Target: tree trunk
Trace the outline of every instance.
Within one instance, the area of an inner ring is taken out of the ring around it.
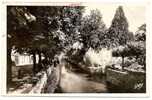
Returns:
[[[124,57],[122,55],[122,70],[124,70]]]
[[[33,54],[33,73],[35,77],[36,72],[37,68],[36,70],[36,55],[34,51]]]
[[[137,54],[136,59],[137,60],[139,58]]]
[[[39,58],[38,67],[38,72],[42,70],[42,58],[40,50],[38,53]]]
[[[12,66],[11,53],[11,49],[7,49],[7,92],[8,90],[8,89],[12,82]]]
[[[39,57],[39,64],[41,64],[42,60],[41,52],[38,53]]]
[[[59,84],[58,84],[60,88],[61,81],[62,69],[62,65],[60,65],[59,68]]]

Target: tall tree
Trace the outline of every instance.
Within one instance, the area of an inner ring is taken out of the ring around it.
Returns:
[[[97,10],[92,10],[89,15],[87,15],[81,18],[81,20],[79,20],[80,26],[79,30],[80,30],[78,35],[75,37],[79,37],[77,41],[80,41],[78,42],[77,42],[80,47],[79,49],[71,49],[68,53],[69,56],[70,54],[70,59],[74,61],[77,64],[81,62],[82,64],[83,58],[83,57],[89,48],[99,49],[101,40],[102,40],[102,38],[106,29],[105,25],[102,20],[102,16],[99,10],[95,9]]]
[[[106,27],[103,21],[102,20],[102,16],[99,10],[97,8],[96,10],[92,10],[90,13],[90,15],[85,16],[82,20],[81,30],[81,34],[82,42],[84,45],[85,46],[84,49],[86,49],[86,50],[90,48],[90,47],[96,49],[99,47],[100,47],[100,43],[102,40],[105,34],[106,28]]]
[[[128,27],[129,27],[127,19],[125,16],[123,9],[123,7],[121,6],[119,6],[116,11],[116,12],[112,21],[112,23],[107,33],[107,36],[110,40],[112,44],[112,46],[114,46],[123,45],[127,43],[127,41],[131,40],[133,38],[130,38],[134,36],[133,35],[130,31],[129,33]]]

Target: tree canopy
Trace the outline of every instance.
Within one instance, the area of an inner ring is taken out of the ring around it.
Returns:
[[[99,10],[97,8],[96,10],[92,10],[90,13],[90,15],[86,15],[82,20],[81,30],[80,33],[81,31],[81,36],[83,44],[86,46],[85,48],[89,49],[90,47],[96,49],[100,47],[101,45],[100,46],[102,39],[103,41],[104,34],[105,36],[106,27],[103,21],[102,20],[102,16]]]
[[[146,24],[144,24],[140,26],[136,32],[135,37],[136,41],[146,41]]]
[[[110,39],[110,43],[113,44],[111,45],[115,47],[119,45],[123,45],[127,43],[129,41],[133,39],[133,34],[131,31],[130,33],[128,29],[129,25],[127,19],[125,16],[123,9],[123,7],[121,6],[119,6],[116,11],[116,12],[112,21],[112,23],[110,27],[107,32],[107,38]]]
[[[82,6],[66,7],[68,6],[8,6],[7,11],[7,31],[8,37],[7,35],[8,51],[8,63],[7,70],[9,79],[11,79],[11,53],[12,49],[19,53],[23,53],[25,52],[31,54],[33,54],[33,61],[34,66],[33,67],[35,73],[36,65],[36,54],[39,54],[40,58],[42,53],[46,58],[51,60],[54,56],[62,51],[64,47],[74,42],[77,38],[78,30],[79,32],[80,21],[84,7]]]

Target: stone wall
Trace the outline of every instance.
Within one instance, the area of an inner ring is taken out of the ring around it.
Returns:
[[[144,73],[139,72],[123,71],[119,71],[115,69],[108,68],[106,71],[106,81],[112,85],[113,85],[122,89],[123,90],[128,90],[130,92],[145,92],[146,90],[146,81],[145,83],[146,79],[146,74]]]
[[[31,94],[38,93],[38,94],[43,93],[54,93],[55,89],[56,89],[59,82],[59,67],[53,68],[55,67],[49,67],[47,70],[47,72],[43,72],[43,74],[37,83],[32,89],[30,92]]]

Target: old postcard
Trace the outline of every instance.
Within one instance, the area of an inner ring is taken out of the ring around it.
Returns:
[[[4,1],[2,4],[2,33],[1,37],[3,42],[1,42],[4,49],[2,55],[2,93],[9,96],[83,96],[115,96],[126,97],[133,96],[144,97],[148,96],[149,87],[148,77],[148,65],[146,62],[147,38],[149,24],[147,20],[149,8],[150,5],[146,2],[97,2],[44,2],[34,2]]]

